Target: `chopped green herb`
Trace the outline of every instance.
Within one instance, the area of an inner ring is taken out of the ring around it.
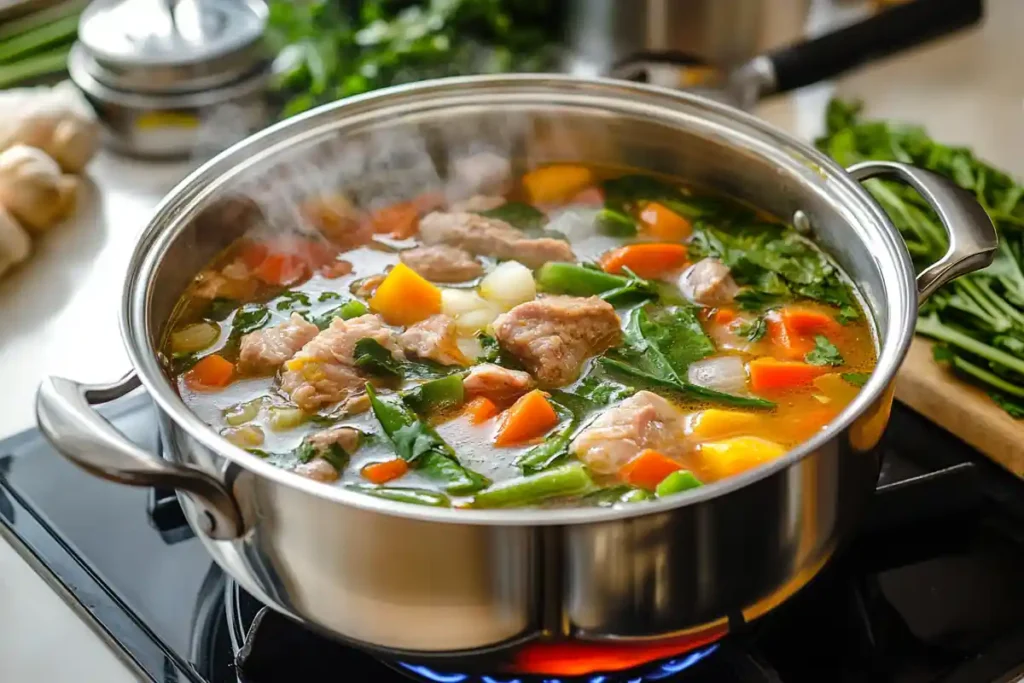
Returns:
[[[324,291],[318,296],[317,301],[320,302],[324,302],[332,300],[338,300],[342,298],[340,294],[336,292],[328,291]]]
[[[810,364],[820,366],[839,366],[844,364],[844,359],[836,346],[823,335],[815,335],[815,348],[808,352],[805,356],[805,361]]]
[[[767,323],[765,317],[762,315],[750,322],[744,322],[737,326],[737,333],[742,337],[751,342],[757,342],[761,340],[767,332]]]
[[[404,374],[401,361],[394,358],[390,350],[381,345],[377,340],[370,338],[365,338],[356,342],[354,349],[354,363],[355,367],[369,374],[378,376],[402,378]]]
[[[277,311],[295,310],[300,306],[307,307],[311,305],[310,297],[305,292],[289,290],[283,293],[279,296],[280,301],[277,302],[275,307]]]
[[[237,338],[264,327],[271,320],[271,314],[267,307],[261,304],[246,304],[236,311],[231,324],[231,336]]]

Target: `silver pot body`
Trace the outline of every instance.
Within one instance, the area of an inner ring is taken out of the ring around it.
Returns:
[[[691,95],[616,81],[587,81],[555,76],[505,76],[450,79],[396,88],[330,105],[272,127],[215,158],[171,191],[143,233],[130,265],[122,311],[123,332],[136,374],[110,386],[84,386],[55,377],[42,384],[37,403],[40,426],[61,452],[96,475],[129,484],[175,486],[188,517],[213,558],[246,589],[269,606],[328,633],[375,649],[420,655],[487,650],[539,635],[597,640],[647,640],[733,626],[771,610],[814,576],[855,526],[878,478],[879,462],[874,450],[888,418],[894,377],[913,334],[918,299],[953,276],[987,264],[996,245],[992,225],[971,198],[936,176],[889,163],[854,169],[857,177],[895,172],[922,190],[952,233],[950,254],[915,280],[911,261],[894,226],[850,174],[813,149],[741,112]],[[221,439],[186,408],[172,387],[157,356],[168,318],[184,287],[211,257],[253,223],[267,220],[266,196],[308,192],[310,172],[324,186],[339,186],[378,174],[381,144],[400,149],[384,170],[400,174],[425,167],[442,177],[450,161],[469,150],[490,150],[522,164],[575,161],[636,167],[674,175],[739,197],[809,230],[855,281],[876,331],[879,354],[877,369],[856,399],[828,428],[778,461],[680,497],[622,509],[508,510],[447,510],[384,501],[317,483],[270,465]],[[127,443],[88,406],[118,396],[142,382],[160,410],[166,451],[162,460]]]

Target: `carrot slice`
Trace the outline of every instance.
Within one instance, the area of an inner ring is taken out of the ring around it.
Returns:
[[[387,323],[394,325],[411,325],[439,312],[441,308],[441,291],[405,264],[399,263],[390,272],[377,288],[369,302],[371,309],[380,313]]]
[[[203,358],[192,367],[184,376],[187,386],[196,391],[202,391],[218,389],[228,385],[231,381],[234,373],[234,364],[217,354],[212,354]]]
[[[773,312],[766,317],[768,335],[778,356],[784,359],[799,360],[814,348],[814,342],[809,338],[799,335],[787,325],[778,313]]]
[[[810,385],[815,378],[830,371],[827,367],[812,365],[804,362],[779,360],[768,357],[761,357],[748,362],[748,368],[751,388],[756,392],[765,391],[782,391]]]
[[[397,239],[406,239],[416,234],[419,228],[419,208],[413,200],[394,204],[375,211],[371,216],[371,222],[376,233],[386,233]]]
[[[540,436],[558,424],[559,420],[558,415],[546,397],[544,393],[539,390],[534,390],[519,398],[505,413],[498,428],[494,441],[496,446],[507,446],[522,443]]]
[[[308,266],[302,257],[292,254],[270,254],[257,268],[255,273],[258,278],[269,284],[279,286],[287,286],[295,283],[305,278],[308,274]]]
[[[639,218],[646,228],[646,233],[659,239],[667,241],[682,241],[692,233],[692,226],[689,220],[661,204],[656,202],[647,202],[640,212]]]
[[[653,278],[681,267],[687,262],[687,249],[683,244],[663,243],[639,243],[621,247],[605,253],[600,260],[600,265],[606,272],[616,274],[621,273],[627,268],[643,278]]]
[[[240,257],[248,269],[254,270],[260,266],[269,254],[269,248],[263,243],[256,242],[248,244],[241,250]]]
[[[719,308],[714,312],[713,319],[715,323],[722,325],[727,325],[736,320],[738,316],[736,310],[729,308]]]
[[[497,415],[499,411],[495,403],[486,397],[480,396],[468,402],[463,413],[469,417],[471,424],[477,425],[482,423]]]
[[[369,464],[363,467],[361,471],[362,476],[373,483],[380,485],[401,477],[408,472],[409,467],[406,461],[396,457],[395,459],[379,462]]]
[[[790,332],[803,336],[812,336],[818,334],[826,335],[837,330],[841,326],[834,318],[822,312],[798,306],[786,306],[780,312],[780,319]]]
[[[673,472],[683,469],[681,465],[662,453],[652,449],[645,449],[620,468],[619,477],[626,483],[649,490],[654,490],[663,479]]]

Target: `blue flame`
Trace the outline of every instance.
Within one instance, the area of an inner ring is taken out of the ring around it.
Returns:
[[[705,648],[688,653],[683,657],[663,662],[654,669],[643,676],[621,680],[621,683],[643,683],[647,681],[658,681],[676,675],[700,662],[717,650],[719,644],[715,643]],[[398,661],[399,665],[411,672],[433,683],[463,683],[468,681],[472,683],[473,679],[467,674],[439,672],[422,665],[415,665]],[[500,679],[482,675],[478,680],[482,683],[522,683],[521,679]],[[597,675],[587,679],[587,683],[615,683],[620,680],[612,676],[604,675]],[[543,683],[563,683],[562,679],[543,679]]]

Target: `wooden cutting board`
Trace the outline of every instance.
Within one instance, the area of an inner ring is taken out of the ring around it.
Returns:
[[[896,398],[931,420],[937,423],[1018,476],[1024,478],[1024,420],[1017,420],[1009,416],[982,391],[959,380],[932,359],[931,342],[915,337],[907,357],[897,377],[896,386]]]

